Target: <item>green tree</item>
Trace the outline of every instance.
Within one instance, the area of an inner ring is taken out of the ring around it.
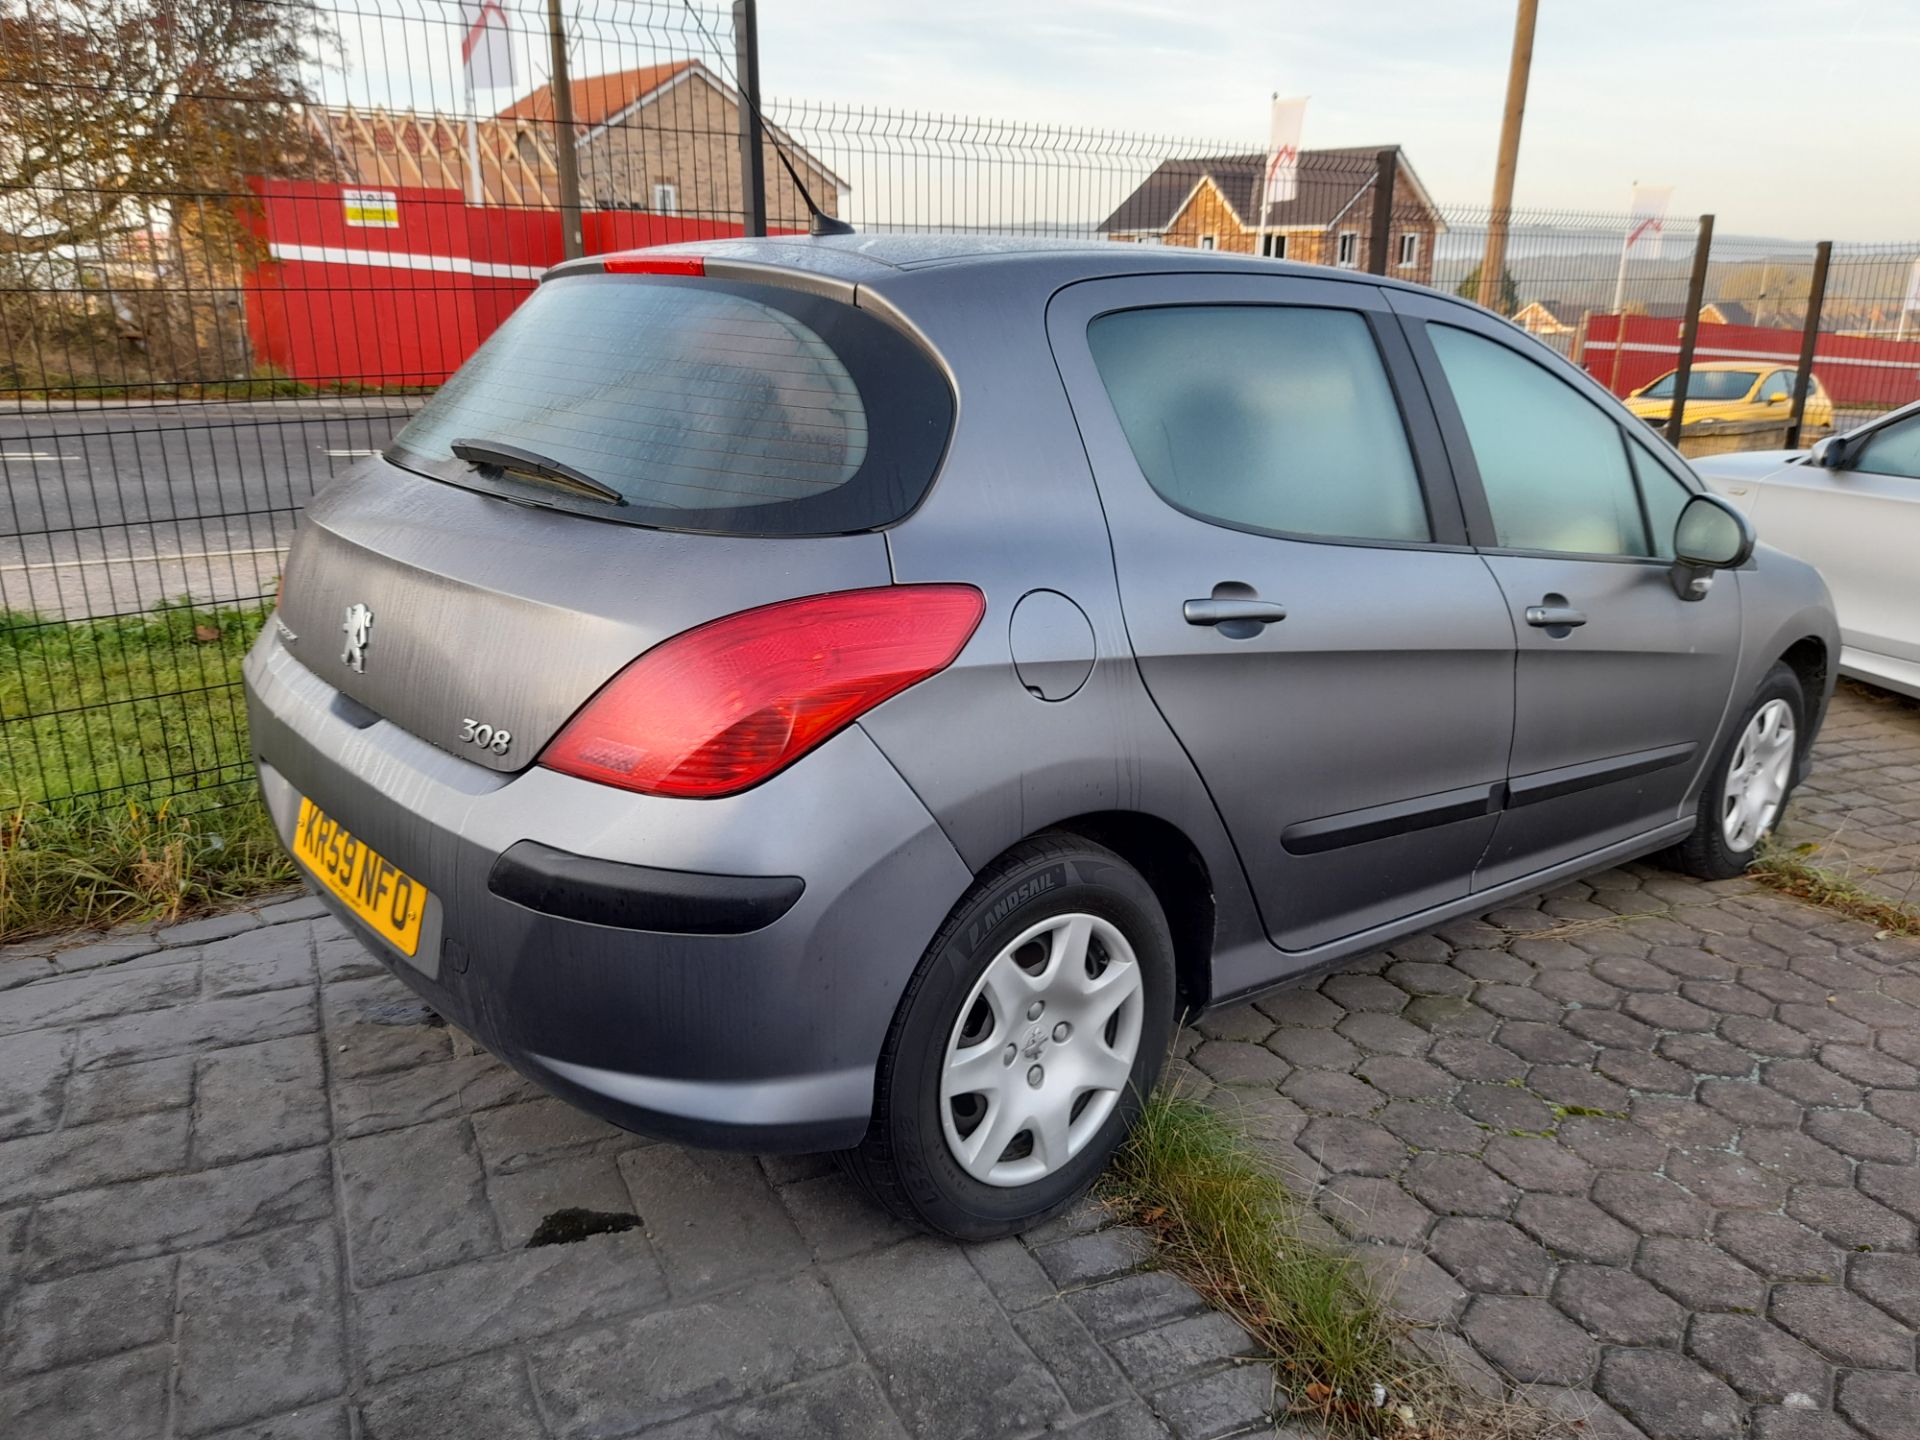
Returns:
[[[1520,306],[1517,283],[1511,269],[1505,269],[1503,274],[1498,301],[1498,308],[1501,314],[1512,315]],[[1462,280],[1456,288],[1457,295],[1470,301],[1478,302],[1482,264],[1476,264]]]

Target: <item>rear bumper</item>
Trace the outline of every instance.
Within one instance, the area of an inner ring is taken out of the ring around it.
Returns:
[[[271,625],[246,661],[246,693],[262,792],[283,839],[290,835],[304,794],[431,893],[417,954],[407,958],[323,894],[361,942],[438,1011],[544,1086],[621,1126],[690,1143],[767,1152],[843,1148],[859,1141],[870,1119],[875,1061],[900,996],[925,946],[972,877],[924,806],[858,726],[849,729],[764,786],[721,801],[641,797],[535,768],[509,776],[464,761],[359,710],[292,657]]]

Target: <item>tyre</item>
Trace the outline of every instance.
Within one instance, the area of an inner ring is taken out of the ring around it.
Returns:
[[[1704,879],[1727,879],[1742,873],[1752,861],[1761,843],[1777,824],[1791,793],[1801,750],[1809,740],[1806,697],[1797,676],[1787,665],[1777,663],[1768,672],[1716,759],[1702,790],[1694,832],[1659,858],[1663,864]]]
[[[1173,1029],[1175,972],[1169,929],[1154,893],[1139,873],[1112,851],[1070,835],[1044,835],[1023,843],[987,869],[957,905],[922,957],[896,1013],[878,1063],[874,1117],[862,1145],[842,1157],[844,1168],[878,1200],[902,1219],[959,1239],[982,1240],[1019,1232],[1061,1211],[1088,1188],[1132,1126],[1163,1065]]]

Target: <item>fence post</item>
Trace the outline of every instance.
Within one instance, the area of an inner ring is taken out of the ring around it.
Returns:
[[[556,158],[562,235],[563,257],[570,259],[584,255],[577,151],[568,63],[565,24],[560,0],[548,0],[548,22],[551,60],[550,87],[554,112]]]
[[[1708,214],[1699,217],[1696,241],[1688,285],[1686,307],[1683,313],[1672,404],[1665,428],[1666,438],[1677,447],[1681,436],[1690,381],[1690,372],[1696,348],[1699,313],[1703,305],[1715,216]],[[1624,337],[1625,316],[1623,312],[1617,319],[1621,329],[1618,339]]]
[[[1368,270],[1375,275],[1386,275],[1388,268],[1387,252],[1391,242],[1392,213],[1397,169],[1397,149],[1389,148],[1377,152]]]
[[[1791,416],[1786,439],[1787,449],[1799,449],[1812,365],[1815,354],[1832,251],[1832,241],[1824,240],[1817,244],[1807,310],[1791,406]]]
[[[735,0],[732,13],[736,46],[735,77],[743,92],[743,103],[737,106],[741,167],[743,233],[748,236],[765,236],[767,232],[764,152],[759,118],[762,102],[760,83],[756,0]]]

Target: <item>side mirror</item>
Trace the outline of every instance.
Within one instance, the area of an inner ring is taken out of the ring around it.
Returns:
[[[1829,435],[1813,443],[1807,454],[1806,463],[1812,466],[1837,471],[1845,470],[1849,463],[1848,449],[1843,436]]]
[[[1669,575],[1677,595],[1684,600],[1701,600],[1711,588],[1713,571],[1742,566],[1751,556],[1757,540],[1753,527],[1745,515],[1717,494],[1696,494],[1683,506],[1676,523],[1674,538],[1675,563]]]
[[[1784,391],[1775,391],[1766,396],[1766,404],[1771,405],[1790,403],[1791,395]]]

